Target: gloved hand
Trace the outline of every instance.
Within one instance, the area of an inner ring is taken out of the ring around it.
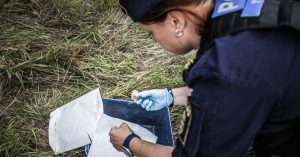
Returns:
[[[140,97],[138,101],[137,100],[137,104],[141,105],[142,108],[144,108],[148,111],[160,110],[161,109],[170,105],[173,101],[173,96],[169,93],[167,89],[154,89],[152,90],[144,91],[140,93]]]

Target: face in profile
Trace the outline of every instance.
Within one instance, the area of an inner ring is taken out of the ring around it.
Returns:
[[[189,52],[194,49],[198,49],[199,48],[200,40],[200,36],[197,32],[196,30],[197,28],[195,24],[186,19],[178,12],[169,12],[165,20],[161,22],[150,24],[148,24],[138,23],[142,30],[143,30],[152,35],[153,40],[159,44],[166,50],[173,53],[181,55],[181,54],[185,54]],[[179,34],[178,31],[182,31]]]

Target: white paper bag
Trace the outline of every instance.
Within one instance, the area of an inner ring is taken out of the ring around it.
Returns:
[[[55,153],[60,153],[80,147],[84,146],[91,143],[95,133],[99,119],[103,113],[103,105],[99,90],[100,89],[96,89],[80,97],[57,109],[50,114],[49,131],[49,143],[51,147]]]

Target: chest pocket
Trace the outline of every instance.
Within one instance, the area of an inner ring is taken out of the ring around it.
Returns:
[[[200,156],[206,154],[211,154],[213,137],[212,138],[215,119],[216,109],[216,103],[211,103],[205,102],[198,98],[192,96],[189,99],[188,105],[187,105],[184,113],[183,113],[180,127],[178,140],[180,141],[183,150],[187,156]]]

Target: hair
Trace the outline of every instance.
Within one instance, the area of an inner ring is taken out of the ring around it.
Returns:
[[[162,22],[167,18],[167,14],[171,11],[179,11],[185,14],[187,19],[189,19],[189,20],[197,25],[196,33],[201,34],[202,31],[206,20],[202,17],[191,11],[186,9],[182,9],[182,6],[195,5],[195,6],[203,4],[207,0],[162,0],[162,2],[160,3],[145,14],[138,22],[140,22],[144,24],[152,24]],[[195,19],[197,19],[197,21],[194,20],[190,18],[191,17],[186,15],[187,14],[191,15]]]
[[[162,2],[160,3],[145,14],[139,21],[140,22],[144,24],[151,24],[161,22],[165,20],[167,16],[168,12],[176,10],[186,13],[190,14],[195,17],[199,19],[201,21],[203,21],[204,20],[194,13],[188,10],[178,9],[182,6],[193,5],[198,5],[205,2],[207,0],[162,0]]]

